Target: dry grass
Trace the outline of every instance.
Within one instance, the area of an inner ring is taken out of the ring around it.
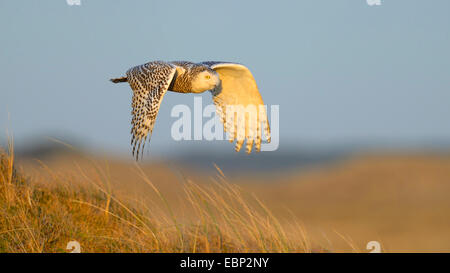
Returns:
[[[81,243],[82,252],[311,252],[311,244],[301,225],[293,223],[288,229],[284,228],[267,207],[254,196],[249,196],[236,185],[229,184],[219,169],[213,183],[206,185],[197,184],[186,178],[180,183],[183,193],[178,199],[175,207],[153,183],[145,172],[135,164],[134,171],[152,193],[148,198],[123,196],[119,193],[114,193],[108,165],[102,166],[94,161],[90,161],[93,171],[87,169],[80,164],[74,163],[73,167],[75,171],[73,175],[53,170],[41,162],[41,169],[45,171],[45,176],[25,177],[15,170],[13,148],[11,144],[8,153],[1,151],[0,176],[0,252],[66,252],[66,246],[69,241],[75,240]]]
[[[80,241],[83,252],[308,252],[322,251],[343,252],[367,252],[366,245],[369,241],[379,241],[384,252],[450,252],[450,156],[445,154],[384,154],[357,157],[324,167],[285,174],[249,174],[226,178],[219,168],[214,176],[166,163],[138,164],[111,158],[88,158],[78,155],[59,156],[41,161],[15,161],[11,144],[8,153],[3,153],[0,166],[0,252],[64,252],[68,241]]]
[[[281,217],[286,207],[294,215],[302,220],[310,240],[334,252],[365,251],[367,242],[375,240],[380,242],[384,251],[391,252],[450,252],[450,156],[446,154],[407,153],[397,154],[384,152],[376,155],[363,155],[323,168],[319,168],[287,176],[280,176],[276,182],[262,187],[255,186],[244,188],[254,192],[269,206],[275,215]],[[245,182],[236,180],[232,183],[243,183]],[[281,224],[286,225],[287,221]]]

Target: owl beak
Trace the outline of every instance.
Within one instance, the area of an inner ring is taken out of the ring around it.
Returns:
[[[213,90],[213,93],[216,94],[220,93],[222,89],[222,84],[220,79],[219,78],[216,82],[215,86]]]
[[[216,87],[220,85],[221,85],[221,81],[219,77],[216,77],[215,85]]]

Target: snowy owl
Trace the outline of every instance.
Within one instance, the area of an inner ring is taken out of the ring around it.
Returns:
[[[131,144],[133,148],[133,155],[138,160],[140,151],[143,151],[147,136],[151,135],[159,108],[164,95],[168,91],[183,93],[201,93],[209,90],[212,94],[216,110],[224,126],[224,131],[228,133],[229,142],[236,140],[235,150],[239,152],[246,139],[246,152],[250,153],[254,144],[257,152],[261,147],[261,122],[267,141],[270,142],[270,130],[265,107],[253,76],[247,67],[241,64],[228,62],[209,62],[195,63],[183,61],[166,62],[160,61],[154,61],[128,69],[124,77],[111,79],[112,83],[128,82],[133,91],[132,106],[132,127],[131,131],[132,137]]]

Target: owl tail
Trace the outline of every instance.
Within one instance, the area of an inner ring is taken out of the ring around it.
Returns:
[[[127,82],[127,77],[125,76],[126,77],[114,78],[109,80],[113,82],[113,83],[126,82]]]

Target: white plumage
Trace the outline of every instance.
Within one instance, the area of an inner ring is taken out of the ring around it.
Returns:
[[[126,77],[112,79],[113,83],[128,82],[133,91],[132,108],[132,138],[133,154],[138,160],[140,151],[143,151],[144,146],[147,136],[151,135],[162,98],[167,90],[182,93],[200,93],[208,90],[212,93],[217,112],[223,122],[225,132],[229,132],[230,142],[236,141],[236,151],[240,150],[245,140],[247,153],[251,152],[252,146],[255,145],[256,151],[260,151],[261,143],[261,122],[263,126],[268,143],[270,141],[270,131],[264,104],[253,76],[247,67],[241,64],[225,62],[203,62],[198,64],[184,61],[170,62],[155,61],[131,68],[126,73]]]

